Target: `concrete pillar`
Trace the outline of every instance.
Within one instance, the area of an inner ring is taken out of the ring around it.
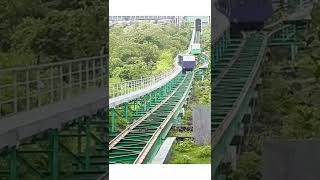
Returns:
[[[211,108],[207,107],[195,107],[192,112],[193,130],[193,135],[195,139],[195,143],[198,144],[208,144],[212,141],[210,141],[211,137]]]

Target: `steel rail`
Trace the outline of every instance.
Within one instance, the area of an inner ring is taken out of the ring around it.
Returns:
[[[233,106],[232,110],[226,115],[224,119],[220,125],[215,131],[212,136],[212,148],[213,148],[217,145],[224,134],[224,133],[231,123],[240,108],[241,103],[243,102],[246,96],[245,96],[248,92],[252,84],[260,66],[263,60],[263,56],[265,52],[265,48],[267,45],[269,39],[273,34],[286,27],[285,25],[284,27],[280,27],[267,34],[264,39],[260,48],[259,54],[258,54],[256,63],[253,67],[248,79],[247,78],[246,83],[239,95]]]
[[[146,119],[160,107],[170,99],[177,91],[182,84],[183,82],[186,78],[186,75],[184,78],[172,93],[166,97],[163,101],[156,106],[146,114],[133,123],[124,130],[112,140],[109,143],[109,150],[110,150],[115,146],[123,139],[125,138],[127,134],[142,122]]]
[[[213,80],[213,85],[218,84],[219,84],[219,83],[228,71],[233,64],[237,61],[244,46],[246,42],[246,35],[243,31],[242,33],[243,39],[239,47],[235,53],[237,54],[234,56],[233,57],[224,69],[218,76],[218,77]]]
[[[162,131],[166,126],[173,116],[174,114],[177,110],[182,102],[185,98],[191,87],[192,81],[194,77],[194,73],[192,72],[193,73],[187,89],[185,91],[183,95],[180,99],[179,101],[174,108],[169,114],[166,118],[161,124],[151,138],[147,144],[140,153],[134,163],[135,164],[142,164],[145,158],[151,149],[155,142],[158,138]],[[178,87],[177,90],[179,89]]]
[[[267,43],[266,42],[265,38],[263,42],[263,43],[260,47],[259,54],[257,58],[258,59],[255,64],[248,77],[248,79],[246,79],[246,82],[242,90],[238,96],[237,100],[233,103],[233,106],[231,111],[229,111],[222,121],[222,122],[218,128],[213,132],[212,144],[212,148],[216,148],[215,147],[220,141],[220,140],[231,123],[236,115],[240,107],[241,103],[244,99],[246,97],[245,95],[248,91],[249,87],[250,87],[252,82],[251,79],[254,75],[255,70],[257,66],[261,60],[260,55],[263,50],[263,44]]]
[[[127,135],[121,140],[123,141],[114,142],[113,148],[109,150],[110,154],[111,154],[109,163],[134,163],[141,152],[147,145],[152,137],[156,134],[157,130],[162,124],[173,109],[181,99],[185,100],[184,96],[185,92],[189,92],[190,85],[191,81],[192,83],[193,73],[188,73],[174,89],[175,93],[166,101],[160,106],[155,110],[159,113],[153,112],[155,113],[150,113],[149,121],[145,120],[140,122],[137,126],[126,133]],[[167,125],[165,129],[169,128],[171,128]],[[141,130],[145,132],[141,133]]]

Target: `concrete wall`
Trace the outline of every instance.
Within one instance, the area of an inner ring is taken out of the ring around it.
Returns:
[[[195,141],[196,144],[210,144],[211,134],[211,108],[202,106],[203,107],[197,107],[193,108],[192,112],[193,130],[193,134]]]

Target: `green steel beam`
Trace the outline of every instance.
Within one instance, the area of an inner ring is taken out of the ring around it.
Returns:
[[[50,152],[49,168],[51,173],[51,180],[59,180],[60,169],[59,166],[59,154],[60,156],[59,149],[59,135],[57,131],[58,130],[49,130],[49,142],[51,151]]]
[[[105,144],[106,138],[106,132],[100,132],[101,128],[107,128],[106,112],[99,111],[96,116],[79,118],[60,131],[56,129],[52,129],[48,131],[46,136],[35,138],[29,143],[23,143],[16,147],[1,153],[0,157],[7,157],[4,163],[0,167],[0,179],[18,180],[23,179],[23,175],[26,173],[35,179],[45,179],[56,180],[77,177],[77,174],[82,174],[89,179],[96,179],[100,174],[104,173],[107,169],[108,162]],[[62,162],[70,165],[70,169],[61,169],[60,165]],[[48,162],[46,166],[39,167],[39,162]],[[102,149],[102,152],[97,149]]]
[[[18,167],[17,152],[15,148],[12,148],[9,153],[10,163],[10,180],[17,180],[18,178],[18,169],[17,169]]]

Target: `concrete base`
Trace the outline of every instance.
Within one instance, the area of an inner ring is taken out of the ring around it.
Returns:
[[[176,139],[176,137],[168,137],[164,142],[160,148],[158,152],[152,161],[151,164],[166,164],[170,158],[171,154],[171,148],[174,143],[175,143]]]

